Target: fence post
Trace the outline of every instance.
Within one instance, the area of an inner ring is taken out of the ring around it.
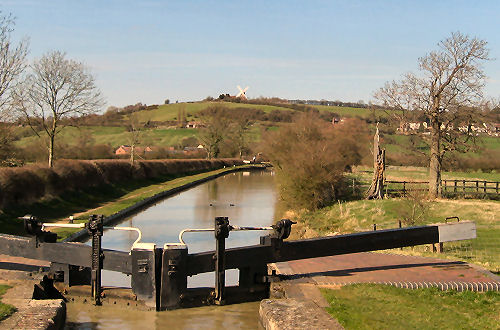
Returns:
[[[457,191],[457,180],[454,180],[454,193],[458,192]]]
[[[498,195],[499,191],[499,182],[496,182],[496,192]]]
[[[476,180],[476,192],[479,192],[479,182],[480,181]]]
[[[466,182],[467,181],[463,180],[463,194],[465,197],[466,186]]]
[[[403,196],[406,196],[406,181],[403,181]]]
[[[399,220],[398,221],[399,228],[402,228],[402,222],[403,221]],[[403,247],[401,247],[400,249],[402,252],[403,248]]]
[[[484,181],[484,192],[486,195],[487,191],[487,181]]]

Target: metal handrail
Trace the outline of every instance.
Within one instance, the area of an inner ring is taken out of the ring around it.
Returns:
[[[117,227],[103,226],[103,229],[119,230],[126,231],[134,231],[138,233],[138,237],[134,242],[131,247],[131,251],[133,249],[135,245],[139,243],[142,238],[142,233],[139,228],[133,227]],[[43,223],[41,228],[42,232],[45,228],[49,227],[70,228],[85,228],[85,223],[75,224],[47,223]]]
[[[245,227],[230,225],[229,227],[230,231],[243,231],[264,230],[273,230],[274,228],[270,226],[266,227]],[[216,230],[213,228],[204,228],[196,229],[189,228],[185,229],[180,232],[178,237],[181,244],[186,245],[186,244],[182,237],[184,233],[189,232],[207,232]]]

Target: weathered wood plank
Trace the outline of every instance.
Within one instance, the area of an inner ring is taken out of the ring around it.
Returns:
[[[44,260],[64,264],[68,264],[86,267],[91,267],[91,247],[81,243],[38,243],[38,248],[30,238],[3,234],[0,234],[0,253],[13,256],[17,256],[40,260]],[[104,256],[103,269],[112,271],[116,271],[128,274],[131,274],[132,267],[130,255],[127,252],[103,249]]]
[[[438,224],[439,242],[445,242],[463,240],[471,239],[476,238],[476,226],[474,222],[468,221],[457,222],[459,223]]]

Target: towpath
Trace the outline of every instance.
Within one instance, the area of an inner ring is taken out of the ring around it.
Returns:
[[[291,261],[274,264],[278,274],[287,275],[291,279],[301,279],[302,283],[310,283],[322,286],[339,286],[354,283],[385,283],[399,286],[398,283],[421,283],[425,287],[426,282],[430,287],[433,282],[439,287],[439,283],[448,283],[448,288],[452,288],[450,283],[473,283],[477,291],[483,291],[480,287],[488,288],[500,284],[500,277],[493,274],[477,266],[459,261],[445,260],[433,258],[393,254],[367,252]]]

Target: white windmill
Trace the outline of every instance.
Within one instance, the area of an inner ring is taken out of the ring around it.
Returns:
[[[236,96],[236,98],[247,99],[246,95],[246,91],[247,91],[249,87],[248,86],[243,89],[238,85],[237,88],[239,89],[239,93]]]

